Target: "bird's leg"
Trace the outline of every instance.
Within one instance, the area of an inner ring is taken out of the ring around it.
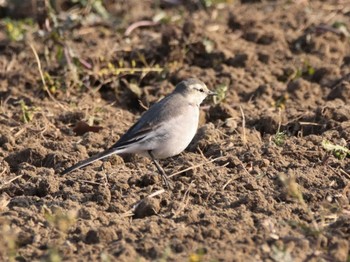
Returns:
[[[160,174],[165,185],[168,189],[171,189],[171,183],[168,178],[165,172],[158,162],[155,158],[151,150],[149,150],[148,153],[150,156],[157,169]]]

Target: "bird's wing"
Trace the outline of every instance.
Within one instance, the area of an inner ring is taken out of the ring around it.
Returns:
[[[175,100],[179,100],[173,95],[169,95],[159,102],[151,106],[133,126],[110,148],[121,149],[129,145],[140,141],[149,135],[154,131],[158,129],[162,125],[170,118],[174,117],[182,113],[178,108],[178,104],[174,104]]]
[[[139,123],[138,122],[128,130],[114,145],[109,148],[112,149],[123,149],[129,145],[139,142],[142,140],[159,127],[159,125],[155,125],[151,122],[144,123],[141,128],[136,128]]]

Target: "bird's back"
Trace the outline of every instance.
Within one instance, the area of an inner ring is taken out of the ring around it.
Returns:
[[[185,98],[181,93],[172,93],[150,107],[132,127],[121,137],[117,143],[112,146],[112,148],[116,148],[125,145],[129,141],[137,136],[158,128],[163,125],[171,119],[175,119],[182,116],[186,114],[188,103]]]

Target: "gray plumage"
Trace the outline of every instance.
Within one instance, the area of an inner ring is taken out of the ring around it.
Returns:
[[[63,175],[87,165],[98,160],[109,156],[113,154],[132,153],[151,157],[166,184],[169,185],[164,172],[156,160],[173,156],[182,152],[189,144],[193,138],[197,130],[199,118],[199,106],[206,96],[216,94],[208,90],[204,83],[197,79],[192,78],[187,80],[180,82],[172,93],[150,107],[134,125],[111,147],[103,152],[80,162],[67,169],[62,172]]]

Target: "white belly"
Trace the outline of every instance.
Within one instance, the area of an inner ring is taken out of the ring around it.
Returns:
[[[159,141],[152,151],[156,159],[160,159],[170,157],[181,153],[189,145],[196,133],[198,126],[199,112],[198,108],[191,107],[192,112],[190,112],[170,121],[165,127],[163,131],[165,137]]]

